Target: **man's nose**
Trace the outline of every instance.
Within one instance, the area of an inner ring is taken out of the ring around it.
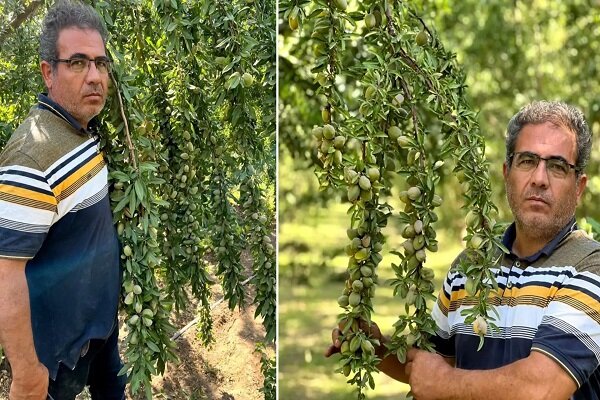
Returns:
[[[86,82],[89,83],[98,83],[100,82],[102,78],[101,74],[97,68],[96,63],[92,61],[90,61],[86,75]]]
[[[541,160],[536,167],[531,173],[531,177],[530,179],[532,184],[539,187],[547,187],[549,184],[549,178],[545,160]]]

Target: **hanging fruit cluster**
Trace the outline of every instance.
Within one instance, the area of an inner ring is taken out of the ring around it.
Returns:
[[[350,205],[351,224],[345,252],[349,255],[348,278],[338,303],[344,310],[339,319],[342,326],[340,372],[350,377],[348,382],[357,386],[359,399],[365,398],[364,389],[374,386],[372,375],[378,362],[373,348],[380,343],[370,335],[373,293],[378,282],[377,271],[385,238],[382,230],[391,219],[392,207],[385,202],[401,178],[399,193],[401,209],[394,212],[393,221],[399,221],[403,241],[401,249],[391,251],[400,258],[392,267],[396,276],[391,282],[395,295],[404,301],[406,311],[398,317],[387,351],[403,362],[409,347],[433,350],[428,338],[436,332],[428,307],[434,299],[434,271],[426,265],[428,255],[438,249],[435,227],[442,198],[436,192],[442,173],[448,169],[445,160],[457,161],[452,170],[463,184],[464,207],[467,211],[467,258],[456,269],[468,278],[471,309],[467,311],[466,322],[471,323],[483,342],[485,327],[493,318],[487,298],[497,288],[491,269],[498,257],[500,226],[495,223],[483,141],[473,111],[465,98],[464,77],[452,54],[446,52],[434,33],[406,2],[363,0],[349,5],[356,8],[349,12],[346,0],[313,0],[309,6],[303,2],[285,2],[280,8],[292,31],[301,25],[305,34],[310,36],[317,93],[323,100],[322,116],[323,124],[312,128],[320,164],[315,171],[323,188],[331,186],[343,190]],[[364,95],[356,101],[350,101],[346,94],[359,91]]]
[[[170,337],[174,329],[169,320],[171,306],[182,310],[188,303],[190,294],[199,300],[199,336],[206,345],[212,341],[212,322],[210,313],[212,273],[219,277],[230,308],[254,302],[267,330],[267,342],[274,342],[275,312],[275,260],[270,235],[273,230],[272,196],[267,195],[274,186],[274,144],[274,45],[263,38],[273,38],[273,5],[245,2],[222,3],[216,2],[191,3],[157,0],[132,7],[132,14],[115,11],[130,5],[101,1],[96,5],[113,35],[108,47],[115,64],[114,100],[105,122],[111,134],[105,141],[105,153],[109,159],[110,176],[115,190],[111,196],[123,246],[124,296],[127,330],[124,372],[128,372],[133,393],[143,386],[147,396],[151,396],[150,376],[164,371],[166,363],[175,357]],[[253,255],[257,297],[249,301],[242,283],[248,274],[241,262],[241,253],[247,250]],[[237,40],[247,36],[256,44],[252,46]],[[260,218],[252,219],[245,214],[250,210]],[[217,263],[213,271],[208,262],[213,260]],[[232,22],[227,15],[237,15]],[[123,104],[116,102],[119,93]]]

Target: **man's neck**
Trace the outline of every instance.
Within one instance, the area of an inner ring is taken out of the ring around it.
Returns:
[[[517,227],[516,237],[513,243],[512,252],[520,258],[528,257],[534,255],[542,249],[551,241],[554,236],[548,238],[544,237],[542,238],[538,236],[531,236],[526,234],[521,230]]]

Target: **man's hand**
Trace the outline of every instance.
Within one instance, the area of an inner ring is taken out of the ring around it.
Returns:
[[[45,400],[47,396],[48,380],[48,372],[45,366],[40,363],[35,349],[32,331],[29,298],[29,292],[25,273],[26,261],[0,258],[0,344],[3,348],[12,370],[13,379],[9,396],[9,400]]]
[[[14,373],[9,395],[9,400],[46,400],[48,393],[49,374],[47,368],[39,362],[38,365],[28,370],[18,374]]]
[[[413,348],[407,352],[407,362],[405,366],[405,371],[408,376],[408,382],[411,387],[411,391],[416,399],[421,400],[429,400],[444,399],[447,394],[441,382],[453,373],[453,369],[445,358],[437,354]]]

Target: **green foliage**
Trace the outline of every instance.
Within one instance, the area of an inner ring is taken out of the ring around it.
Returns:
[[[127,330],[124,373],[128,374],[133,392],[144,389],[147,397],[151,397],[150,376],[164,372],[166,364],[175,358],[170,337],[174,329],[169,320],[171,308],[182,309],[188,304],[187,286],[200,303],[199,336],[206,345],[212,341],[210,305],[211,272],[220,278],[230,307],[244,306],[247,293],[241,284],[246,276],[240,259],[243,250],[252,254],[257,314],[261,316],[267,332],[265,342],[275,341],[275,254],[269,235],[273,232],[275,172],[275,62],[274,2],[149,0],[99,0],[92,2],[105,21],[111,35],[108,46],[109,55],[114,61],[114,79],[109,102],[101,117],[106,133],[102,138],[102,146],[109,165],[114,218],[124,249],[123,310],[126,314]],[[35,53],[38,43],[30,39],[39,35],[40,12],[8,36],[0,54],[2,91],[0,101],[1,140],[5,140],[35,102],[35,94],[41,90]],[[6,12],[19,8],[15,2],[6,3]],[[238,79],[229,79],[237,71]]]
[[[264,400],[275,400],[276,396],[277,386],[275,358],[270,358],[266,352],[264,344],[258,343],[255,351],[260,353],[261,357],[261,372],[263,373],[264,379],[263,387],[261,390],[264,394]]]

